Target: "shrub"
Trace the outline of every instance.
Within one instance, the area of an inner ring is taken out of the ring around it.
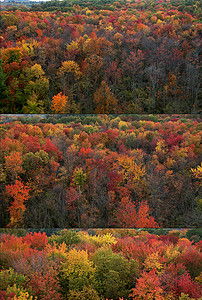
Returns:
[[[89,259],[87,252],[81,250],[72,249],[67,253],[67,257],[66,261],[62,264],[62,273],[63,285],[67,290],[81,290],[85,287],[83,286],[88,286],[93,284],[95,280],[95,269],[93,266],[93,264]]]
[[[27,278],[23,275],[14,271],[14,269],[10,268],[8,270],[4,270],[0,271],[0,290],[6,290],[8,286],[13,286],[15,283],[17,287],[21,287],[25,285],[26,279]]]
[[[85,288],[81,291],[70,291],[68,298],[68,300],[100,300],[100,298],[96,290],[91,287],[83,287]]]
[[[96,275],[96,286],[99,293],[102,297],[116,299],[119,297],[126,297],[129,291],[128,289],[134,280],[138,273],[138,264],[133,260],[129,261],[120,254],[113,253],[110,248],[101,248],[95,252],[95,254],[91,257],[94,263],[96,268],[95,277]]]
[[[80,241],[80,237],[76,231],[64,229],[65,230],[58,231],[56,235],[52,235],[48,240],[50,244],[54,244],[54,242],[58,244],[60,244],[64,243],[68,246],[74,245],[79,243]]]
[[[31,248],[39,250],[45,249],[43,248],[47,245],[48,241],[48,236],[47,238],[46,233],[41,233],[33,232],[35,233],[30,233],[26,235],[23,239],[25,242],[29,243]]]

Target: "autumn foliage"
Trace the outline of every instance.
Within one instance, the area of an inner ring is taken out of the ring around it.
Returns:
[[[175,230],[162,232],[163,235],[155,229],[147,231],[128,229],[91,229],[87,231],[63,229],[59,231],[51,229],[54,233],[35,232],[15,231],[16,236],[10,232],[0,234],[0,261],[1,265],[0,276],[0,299],[46,300],[50,299],[57,300],[69,299],[74,300],[113,300],[127,300],[131,299],[148,300],[154,299],[165,300],[181,300],[186,299],[199,300],[202,296],[201,280],[202,262],[202,254],[200,248],[200,243],[187,238],[189,230]],[[183,256],[187,252],[194,253],[199,260],[195,261],[194,256]],[[191,271],[194,265],[196,266],[194,275]]]
[[[189,116],[161,116],[138,116],[124,115],[117,117],[112,115],[55,117],[38,115],[32,118],[22,117],[19,122],[19,118],[2,116],[0,148],[1,162],[0,166],[1,194],[1,227],[62,227],[66,226],[75,227],[129,227],[148,228],[170,226],[199,226],[201,205],[200,186],[200,163],[201,141],[200,120]]]
[[[6,194],[8,194],[13,200],[10,207],[9,206],[10,220],[9,226],[13,227],[13,226],[22,224],[23,219],[22,221],[24,211],[26,210],[25,201],[27,201],[29,198],[29,191],[30,191],[29,187],[23,184],[24,183],[19,180],[16,180],[14,184],[6,186]]]
[[[200,18],[201,10],[199,0],[172,0],[156,1],[132,0],[128,1],[102,0],[72,0],[68,2],[64,1],[56,2],[43,2],[31,5],[7,2],[2,4],[0,39],[1,45],[0,76],[1,80],[0,89],[0,113],[136,113],[196,113],[201,111],[200,68],[200,39],[201,29]]]
[[[56,113],[61,113],[65,112],[66,107],[67,103],[67,97],[61,93],[60,93],[56,95],[55,95],[52,100],[52,103],[51,110]]]

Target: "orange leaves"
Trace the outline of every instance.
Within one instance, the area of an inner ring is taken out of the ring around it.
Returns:
[[[139,207],[139,209],[137,209],[137,205],[136,205],[131,201],[129,197],[125,196],[127,197],[123,197],[120,204],[116,214],[118,222],[121,227],[127,227],[131,228],[135,227],[140,228],[157,228],[159,227],[157,223],[155,221],[153,217],[149,216],[149,207],[147,203],[146,202],[142,202]]]
[[[159,226],[152,216],[149,216],[149,207],[147,203],[146,202],[142,202],[140,205],[137,215],[136,227],[144,228],[158,228]]]
[[[10,207],[9,208],[10,218],[10,222],[8,226],[11,227],[20,226],[18,225],[22,222],[24,211],[25,213],[26,208],[24,203],[29,199],[29,194],[30,190],[29,187],[19,180],[16,180],[14,184],[6,186],[6,191],[7,195],[14,199]]]
[[[133,288],[130,297],[132,297],[132,299],[143,300],[154,300],[152,299],[159,300],[163,300],[165,299],[163,295],[164,293],[163,289],[161,288],[159,279],[155,269],[152,270],[148,272],[143,272],[141,277],[138,279],[137,280],[136,288]]]
[[[5,159],[5,166],[8,171],[17,175],[18,173],[22,173],[23,172],[22,163],[23,162],[21,153],[19,152],[11,152],[10,155],[6,156]]]
[[[51,110],[56,113],[62,113],[67,112],[68,97],[62,94],[62,92],[58,93],[57,95],[53,96],[52,101]]]

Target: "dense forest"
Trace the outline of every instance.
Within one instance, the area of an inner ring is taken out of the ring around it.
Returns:
[[[141,113],[197,113],[201,110],[200,103],[202,96],[200,86],[200,71],[201,25],[200,21],[201,11],[200,1],[182,0],[172,1],[149,1],[137,0],[125,1],[93,0],[87,1],[73,0],[71,1],[51,1],[31,6],[3,6],[0,21],[1,60],[0,65],[0,113],[7,113]]]
[[[189,300],[202,299],[201,279],[202,265],[201,241],[197,241],[201,234],[200,230],[173,230],[161,232],[153,230],[145,231],[114,229],[97,230],[65,230],[57,231],[49,236],[44,232],[33,232],[19,231],[0,234],[0,263],[2,267],[0,271],[0,299],[13,300],[112,300]]]
[[[0,217],[1,227],[47,228],[80,227],[86,228],[93,227],[187,227],[200,226],[202,205],[201,201],[200,184],[202,168],[201,163],[201,120],[191,116],[158,116],[122,115],[118,116],[108,115],[83,116],[59,115],[41,116],[14,118],[5,115],[1,117],[0,132],[0,174],[1,188]]]

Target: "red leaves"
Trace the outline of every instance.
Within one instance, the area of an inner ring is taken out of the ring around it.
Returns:
[[[197,299],[202,296],[202,291],[199,283],[193,281],[184,264],[179,264],[171,263],[163,272],[160,276],[160,279],[165,290],[173,294],[177,297],[179,297],[182,293],[186,294],[195,299]],[[194,260],[192,260],[192,263],[194,263]],[[199,264],[198,267],[200,268]]]
[[[79,152],[79,155],[82,157],[89,157],[92,152],[93,154],[93,150],[90,148],[86,148],[82,147]]]
[[[62,296],[59,292],[60,288],[58,280],[56,278],[57,272],[54,270],[50,268],[51,269],[47,270],[45,274],[38,272],[31,274],[30,273],[30,278],[29,285],[32,289],[34,294],[42,300],[61,300]]]
[[[181,275],[177,281],[176,283],[178,287],[178,295],[180,295],[182,293],[186,294],[193,298],[198,299],[201,297],[202,297],[202,292],[201,285],[198,283],[194,282],[191,278],[190,274],[186,273],[182,275]]]
[[[61,159],[62,155],[62,154],[59,150],[56,145],[54,145],[52,141],[48,138],[46,138],[45,143],[42,147],[42,149],[52,156],[54,157],[58,157],[56,158]]]
[[[107,220],[105,226],[144,227],[158,227],[157,221],[161,222],[161,226],[171,225],[169,221],[177,222],[182,205],[186,210],[179,220],[185,220],[190,214],[190,207],[195,208],[195,196],[198,189],[198,182],[194,178],[192,170],[196,168],[200,150],[200,129],[199,122],[186,119],[184,123],[179,120],[172,122],[160,117],[161,122],[144,120],[138,121],[131,116],[127,116],[113,118],[105,115],[84,118],[70,117],[71,122],[67,124],[39,123],[35,125],[16,122],[1,125],[0,157],[1,157],[0,179],[2,183],[2,197],[4,204],[5,217],[2,222],[3,226],[22,226],[26,200],[31,196],[26,222],[29,224],[33,206],[40,211],[44,209],[45,203],[53,208],[53,215],[46,219],[55,224],[58,220],[67,225],[80,218],[82,213],[81,205],[85,204],[85,211],[97,210],[95,224],[100,224],[104,214]],[[81,184],[82,188],[76,183],[77,191],[73,187],[73,173],[78,167],[85,171],[85,184]],[[68,198],[68,204],[62,217],[63,221],[58,219],[58,211],[54,209],[64,202]],[[9,204],[9,210],[12,221],[8,220],[6,210]],[[76,202],[80,203],[76,214],[74,208]],[[198,221],[191,218],[192,224]],[[32,193],[28,194],[28,189],[32,190]],[[50,215],[52,210],[47,210]],[[154,211],[155,221],[152,216]],[[59,198],[56,197],[59,190]],[[64,217],[68,215],[70,220]],[[175,238],[171,238],[175,244]],[[144,202],[145,198],[148,202]]]
[[[34,153],[40,150],[41,148],[40,142],[39,141],[39,137],[35,136],[32,136],[31,135],[23,137],[23,143],[25,146],[28,152],[32,152]]]
[[[136,288],[133,288],[130,297],[132,297],[132,299],[136,299],[149,300],[153,299],[160,300],[164,300],[163,293],[164,292],[160,284],[160,281],[157,274],[155,269],[152,270],[148,272],[143,272],[140,278],[138,280],[137,278]]]
[[[159,227],[157,223],[155,221],[153,217],[149,216],[149,207],[147,203],[146,202],[142,202],[137,210],[137,206],[131,201],[129,197],[123,197],[121,201],[120,205],[117,211],[117,218],[118,222],[121,227],[127,227],[131,228],[135,227],[142,228],[157,228]]]
[[[46,234],[45,233],[41,233],[33,232],[35,233],[31,233],[27,235],[23,238],[24,241],[29,244],[31,248],[35,249],[40,250],[44,249],[48,242],[48,239]]]

